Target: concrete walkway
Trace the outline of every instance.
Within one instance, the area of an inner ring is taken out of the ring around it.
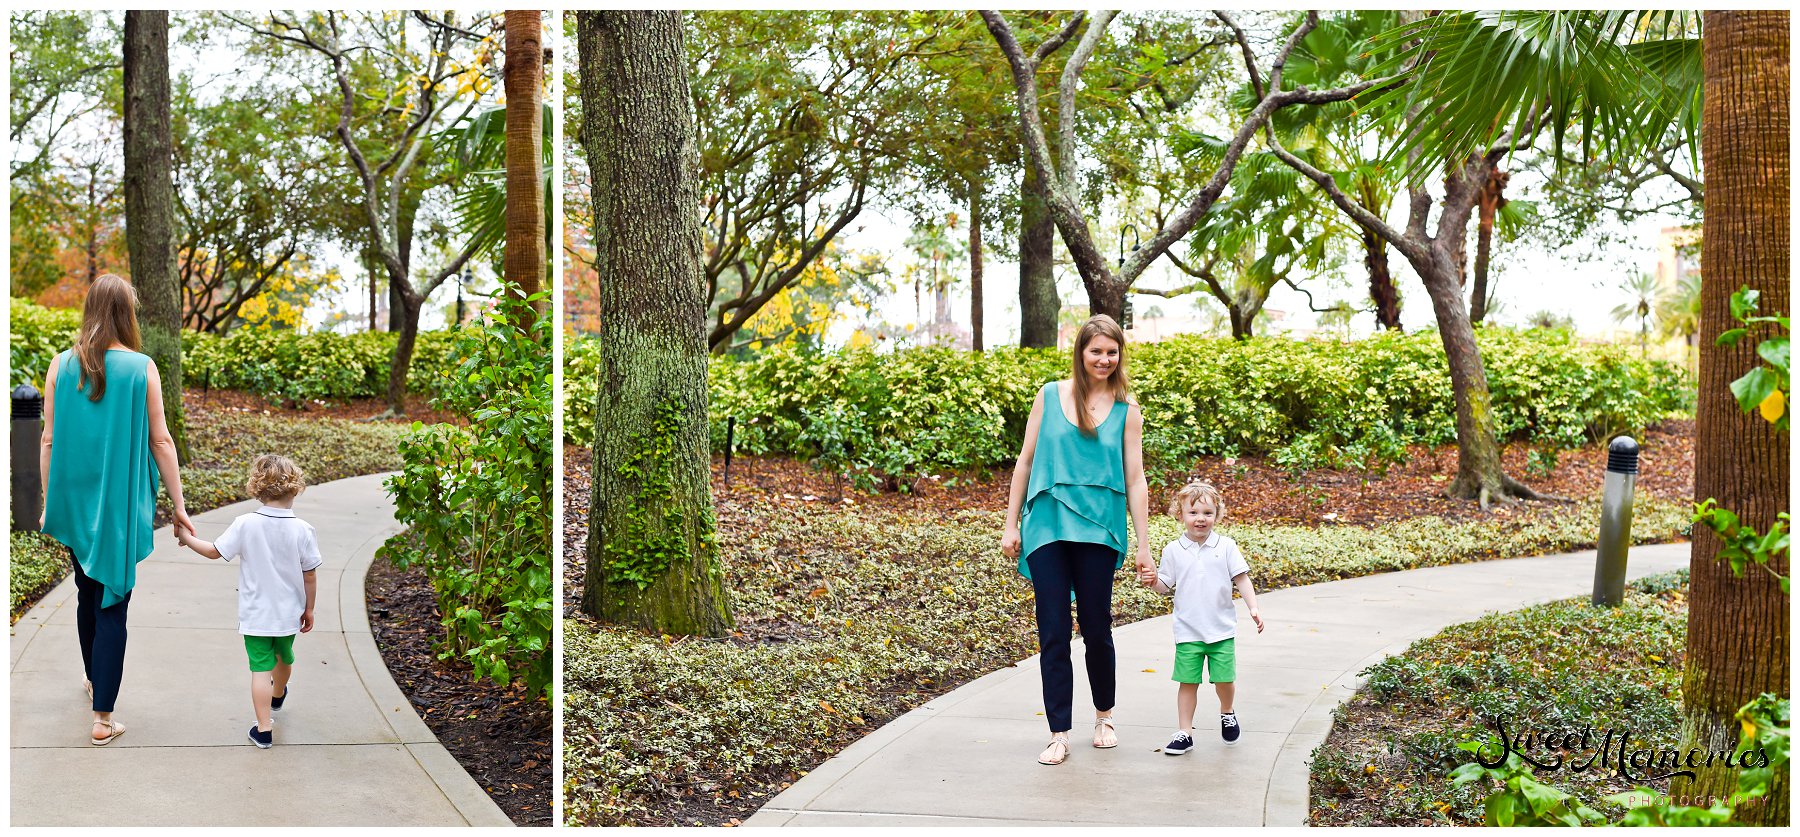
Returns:
[[[296,514],[315,526],[325,563],[319,570],[314,630],[297,638],[291,702],[276,717],[274,749],[260,750],[248,742],[245,731],[254,724],[243,645],[236,628],[236,564],[207,560],[177,545],[170,527],[157,530],[154,553],[140,565],[130,610],[125,674],[115,715],[129,730],[105,748],[88,744],[90,718],[76,633],[73,579],[63,581],[13,626],[11,646],[11,825],[511,825],[510,821],[424,725],[391,677],[375,645],[366,614],[363,581],[376,549],[400,527],[379,474],[313,486],[296,503]],[[235,517],[258,507],[254,500],[194,516],[197,533],[208,540],[217,538]]]
[[[1077,641],[1073,755],[1060,767],[1041,766],[1034,760],[1047,741],[1037,657],[978,679],[891,722],[823,764],[767,804],[746,823],[753,826],[972,825],[1302,826],[1307,812],[1308,759],[1330,730],[1332,709],[1355,693],[1362,669],[1442,629],[1483,615],[1591,592],[1594,552],[1425,568],[1274,591],[1258,596],[1267,631],[1258,636],[1240,601],[1237,710],[1245,732],[1236,746],[1227,748],[1219,737],[1216,695],[1202,686],[1194,751],[1177,759],[1156,752],[1175,729],[1170,617],[1150,619],[1114,630],[1118,661],[1118,748],[1100,751],[1091,747],[1091,705]],[[1628,558],[1631,578],[1688,566],[1688,543],[1635,547]]]

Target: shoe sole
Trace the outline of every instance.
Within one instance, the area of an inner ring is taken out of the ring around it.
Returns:
[[[1187,749],[1173,750],[1165,748],[1163,751],[1165,755],[1172,756],[1180,756],[1185,755],[1192,749],[1191,747]]]

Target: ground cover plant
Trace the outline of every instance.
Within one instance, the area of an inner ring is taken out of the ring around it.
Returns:
[[[756,458],[735,461],[732,486],[725,485],[722,460],[715,459],[713,487],[738,626],[733,636],[718,641],[654,636],[595,624],[579,615],[589,460],[585,449],[565,447],[565,811],[568,824],[726,824],[746,817],[798,776],[881,724],[951,688],[1035,653],[1029,587],[997,549],[1006,473],[944,475],[911,494],[847,492],[839,502],[829,476],[791,460]],[[1454,455],[1422,455],[1367,484],[1348,471],[1336,485],[1297,480],[1267,458],[1208,459],[1195,465],[1234,497],[1226,529],[1245,547],[1261,590],[1424,565],[1585,549],[1593,545],[1602,450],[1589,445],[1564,458],[1545,481],[1579,496],[1575,503],[1529,503],[1480,514],[1470,503],[1412,504],[1412,492],[1442,492],[1439,478],[1455,470]],[[1688,521],[1683,484],[1691,485],[1691,442],[1686,425],[1652,434],[1633,529],[1637,541],[1677,539]],[[1121,581],[1114,616],[1120,624],[1168,612],[1167,600]],[[1174,521],[1156,514],[1150,537],[1159,544],[1177,534]],[[692,748],[695,737],[738,742],[729,748]]]
[[[1355,697],[1337,707],[1331,736],[1312,753],[1310,825],[1481,825],[1484,797],[1492,790],[1475,784],[1454,785],[1450,770],[1473,759],[1457,745],[1494,737],[1482,716],[1495,713],[1522,722],[1557,728],[1630,729],[1633,749],[1670,748],[1679,745],[1681,679],[1687,625],[1687,572],[1683,570],[1633,582],[1621,608],[1594,607],[1584,598],[1559,601],[1457,625],[1365,670],[1366,681]],[[1669,781],[1634,782],[1604,769],[1539,773],[1537,779],[1612,815],[1625,809],[1603,798],[1644,784],[1667,794]]]

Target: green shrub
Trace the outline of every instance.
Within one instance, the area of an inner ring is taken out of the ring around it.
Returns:
[[[241,328],[222,336],[199,332],[183,332],[183,379],[189,387],[241,390],[273,398],[297,400],[334,400],[385,395],[389,370],[398,335],[391,332],[360,332],[348,335],[326,332],[271,331]],[[12,386],[29,382],[40,387],[52,357],[71,346],[81,317],[77,310],[44,308],[22,300],[12,299]],[[450,333],[430,330],[418,335],[408,377],[409,390],[429,393],[448,379]]]
[[[11,616],[15,620],[62,579],[70,570],[72,558],[67,548],[48,536],[35,532],[12,532],[9,541]]]
[[[552,628],[552,466],[554,450],[550,335],[554,317],[537,317],[529,334],[510,321],[530,309],[520,302],[502,297],[493,322],[459,329],[451,349],[455,370],[445,378],[432,405],[468,417],[469,427],[415,424],[399,445],[404,469],[387,483],[397,502],[397,517],[412,528],[383,546],[380,553],[401,567],[420,565],[433,583],[445,629],[439,656],[466,660],[477,675],[505,685],[518,678],[547,698],[553,679]]]
[[[1266,455],[1289,467],[1377,467],[1403,458],[1407,444],[1447,444],[1455,439],[1453,395],[1440,340],[1432,332],[1341,342],[1260,338],[1244,341],[1187,336],[1133,348],[1129,368],[1145,414],[1144,453],[1153,469],[1178,469],[1199,455]],[[726,419],[737,418],[736,449],[746,454],[781,453],[810,458],[826,453],[851,475],[909,480],[938,470],[1000,465],[1017,455],[1031,403],[1041,383],[1066,375],[1067,355],[1061,351],[1006,349],[975,353],[943,348],[909,349],[885,354],[859,349],[820,354],[780,347],[747,361],[715,357],[709,371],[713,446],[724,448]],[[1683,370],[1672,364],[1638,359],[1619,347],[1582,345],[1566,334],[1489,328],[1479,334],[1498,428],[1504,438],[1554,452],[1691,409],[1692,387]],[[570,345],[565,406],[567,440],[590,444],[599,350],[593,340],[573,339]]]
[[[9,311],[11,372],[9,388],[28,383],[40,389],[51,361],[56,354],[71,347],[74,335],[80,325],[80,312],[76,310],[46,308],[12,297]]]

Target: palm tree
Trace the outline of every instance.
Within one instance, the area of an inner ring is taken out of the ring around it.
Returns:
[[[505,52],[504,79],[506,96],[505,169],[506,183],[504,279],[525,297],[530,298],[543,287],[547,265],[546,254],[551,251],[549,208],[549,178],[553,165],[540,150],[551,144],[544,128],[554,118],[543,100],[544,52],[542,40],[542,13],[536,9],[504,12]],[[532,308],[541,316],[546,305],[544,298],[532,302]]]
[[[1656,301],[1661,295],[1660,284],[1654,275],[1640,272],[1634,277],[1624,280],[1619,287],[1628,294],[1630,300],[1613,308],[1611,314],[1615,322],[1624,323],[1636,316],[1640,322],[1640,351],[1642,356],[1647,357],[1647,339],[1650,321],[1655,311]]]
[[[509,211],[531,211],[529,202],[513,208],[507,197],[508,147],[506,126],[507,108],[499,107],[481,111],[437,135],[454,150],[453,176],[462,184],[453,201],[458,231],[473,244],[473,258],[489,256],[506,242]],[[552,194],[550,180],[555,153],[554,139],[550,132],[539,130],[542,135],[540,172],[545,196]],[[545,247],[553,246],[552,232],[554,225],[551,201],[544,200],[538,208],[543,217]],[[554,113],[551,103],[540,103],[540,126],[553,125]]]
[[[1674,287],[1659,297],[1657,301],[1656,318],[1660,325],[1661,336],[1665,339],[1680,338],[1686,350],[1686,363],[1692,372],[1701,310],[1701,277],[1696,273],[1679,278]]]

